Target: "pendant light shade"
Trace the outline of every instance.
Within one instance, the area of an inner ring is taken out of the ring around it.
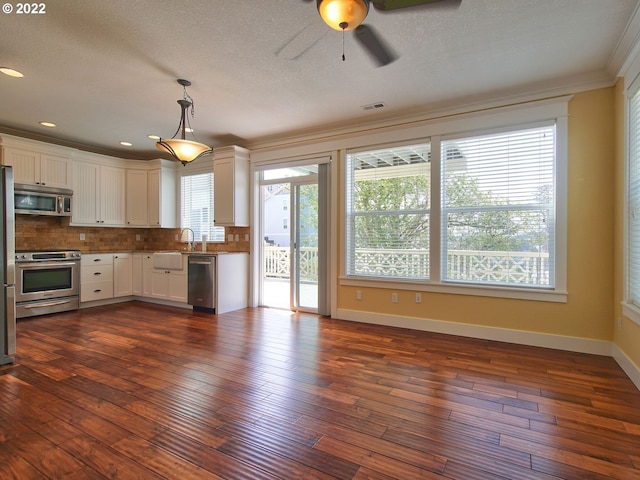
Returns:
[[[327,25],[336,30],[347,31],[354,29],[363,22],[367,15],[369,7],[369,0],[317,0],[317,7],[320,15]]]
[[[177,131],[171,139],[166,139],[160,138],[156,144],[158,149],[169,154],[175,160],[180,162],[184,165],[204,156],[215,153],[213,148],[196,141],[186,140],[187,124],[188,120],[187,109],[193,105],[192,99],[186,92],[186,87],[191,85],[190,81],[179,79],[178,83],[184,86],[184,98],[177,101],[181,108],[181,119]],[[180,138],[176,138],[179,132],[181,134]]]

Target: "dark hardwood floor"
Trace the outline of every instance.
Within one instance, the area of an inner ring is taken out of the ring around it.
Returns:
[[[0,478],[129,479],[430,479],[640,479],[640,393],[611,358],[361,324],[270,309],[247,309],[218,316],[135,302],[19,321],[16,364],[0,368]]]

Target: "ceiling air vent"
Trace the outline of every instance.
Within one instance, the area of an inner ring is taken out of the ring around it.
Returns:
[[[379,109],[384,107],[384,103],[380,102],[376,102],[376,103],[369,104],[367,105],[363,105],[361,108],[364,110],[368,110]]]

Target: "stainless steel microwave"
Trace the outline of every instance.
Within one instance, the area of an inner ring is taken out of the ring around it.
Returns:
[[[15,214],[39,215],[60,216],[71,216],[71,207],[73,192],[68,189],[26,184],[14,184],[14,192]]]

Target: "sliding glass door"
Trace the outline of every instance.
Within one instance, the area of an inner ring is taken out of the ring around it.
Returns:
[[[260,219],[262,244],[261,255],[262,270],[259,305],[326,314],[328,308],[326,254],[327,237],[326,206],[326,195],[320,187],[320,182],[326,183],[327,171],[326,165],[313,164],[296,167],[271,169],[261,172],[260,200]]]

